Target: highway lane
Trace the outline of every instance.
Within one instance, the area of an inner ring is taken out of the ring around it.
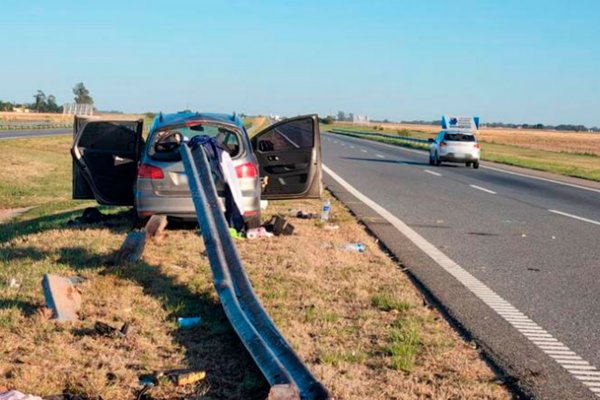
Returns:
[[[572,187],[484,168],[476,170],[462,166],[429,167],[426,153],[338,135],[323,134],[323,162],[346,181],[399,218],[460,265],[594,366],[600,366],[600,249],[600,192]]]
[[[22,130],[4,131],[0,131],[0,140],[7,139],[27,138],[34,137],[50,136],[66,134],[72,133],[72,130],[68,129],[50,129],[46,130],[40,129],[38,130]]]

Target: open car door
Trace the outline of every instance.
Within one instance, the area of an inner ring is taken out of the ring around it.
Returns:
[[[137,175],[137,168],[143,144],[142,134],[143,120],[129,121],[86,119],[75,116],[74,127],[74,140],[71,150],[73,161],[73,180],[72,195],[73,199],[96,199],[100,204],[111,205],[133,205],[134,195],[134,187]]]
[[[251,139],[252,147],[259,163],[260,177],[267,180],[267,184],[263,187],[261,198],[267,199],[316,198],[320,198],[322,194],[322,180],[320,134],[317,115],[307,115],[287,119],[270,126],[257,134]]]

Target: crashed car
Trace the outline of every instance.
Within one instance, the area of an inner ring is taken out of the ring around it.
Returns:
[[[213,137],[230,155],[240,184],[243,200],[242,214],[248,228],[260,225],[260,199],[274,199],[320,198],[322,193],[321,149],[318,119],[317,115],[308,115],[282,120],[257,133],[250,138],[240,119],[235,115],[181,112],[156,116],[144,141],[143,134],[143,120],[109,120],[75,117],[73,144],[71,150],[73,161],[72,199],[95,199],[101,205],[133,206],[140,222],[155,214],[164,215],[174,219],[195,220],[196,215],[185,172],[178,149],[181,144],[197,135]],[[222,200],[224,189],[217,184],[217,190]]]

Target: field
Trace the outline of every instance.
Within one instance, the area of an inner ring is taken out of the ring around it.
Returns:
[[[0,207],[7,216],[11,208],[32,206],[36,207],[0,224],[0,371],[0,386],[40,395],[77,394],[86,399],[134,399],[139,390],[138,375],[168,368],[192,367],[207,370],[207,379],[198,385],[186,387],[156,387],[149,392],[153,399],[265,399],[268,387],[226,319],[214,290],[203,244],[195,229],[175,225],[162,240],[149,243],[141,261],[118,267],[111,262],[131,226],[125,209],[101,208],[114,218],[107,224],[68,226],[67,221],[81,214],[81,208],[93,204],[70,201],[70,137],[44,138],[0,142],[0,150],[12,167],[0,175]],[[426,303],[404,274],[340,202],[332,199],[332,216],[340,229],[328,232],[317,222],[289,217],[292,208],[315,212],[320,208],[320,201],[271,202],[266,215],[283,214],[296,228],[294,236],[236,242],[259,299],[298,353],[338,399],[507,399],[511,396],[470,343],[464,342],[438,313]],[[84,278],[80,288],[84,301],[79,321],[60,325],[47,319],[39,281],[45,272]],[[127,321],[131,327],[126,338],[99,336],[93,329],[96,320],[118,327]],[[180,316],[202,316],[201,327],[189,330],[178,329],[176,318]],[[361,241],[368,247],[364,254],[342,250],[345,243]]]
[[[592,180],[600,181],[600,134],[550,131],[485,128],[480,131],[478,138],[482,145],[482,159],[512,165]],[[430,125],[396,124],[376,124],[366,125],[336,124],[334,125],[322,125],[322,131],[333,128],[354,129],[369,132],[377,132],[425,139],[433,137],[441,128]]]

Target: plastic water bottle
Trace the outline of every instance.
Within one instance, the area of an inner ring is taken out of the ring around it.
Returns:
[[[343,248],[348,251],[359,252],[361,253],[365,251],[366,247],[363,243],[359,242],[355,243],[350,243],[346,244]]]
[[[331,208],[330,202],[328,199],[324,201],[322,209],[321,218],[322,221],[328,221],[329,217],[330,208]]]

